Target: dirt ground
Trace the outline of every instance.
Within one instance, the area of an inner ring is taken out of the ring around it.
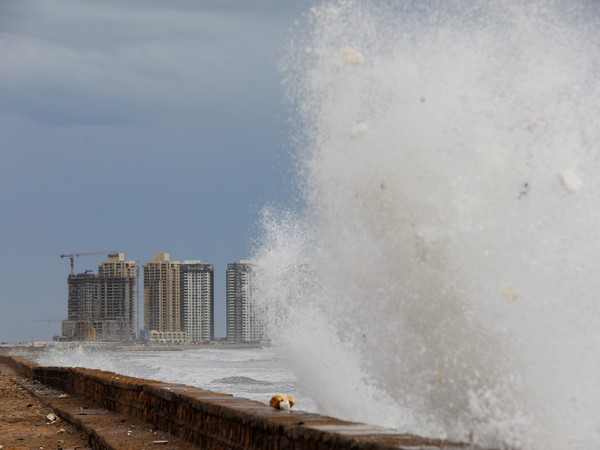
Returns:
[[[17,449],[89,449],[86,435],[79,431],[73,426],[57,417],[55,421],[49,420],[47,416],[53,412],[51,408],[45,406],[34,396],[14,381],[9,373],[0,371],[0,450]]]

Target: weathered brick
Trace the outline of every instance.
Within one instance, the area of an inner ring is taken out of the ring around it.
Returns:
[[[27,359],[0,354],[0,362],[8,365],[25,377],[36,379],[44,384],[92,401],[102,407],[148,423],[157,429],[165,431],[200,448],[212,450],[233,449],[277,450],[286,449],[302,450],[353,449],[368,450],[466,447],[466,445],[409,435],[389,430],[299,411],[279,411],[259,402],[182,385],[145,380],[93,369],[40,366]]]

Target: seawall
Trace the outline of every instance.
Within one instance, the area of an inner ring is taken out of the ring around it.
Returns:
[[[288,449],[301,450],[356,449],[383,450],[387,449],[464,448],[464,445],[405,434],[392,430],[299,411],[279,411],[259,402],[184,385],[166,383],[129,377],[109,372],[91,369],[41,366],[25,358],[0,354],[0,363],[10,367],[22,377],[33,380],[74,397],[85,399],[107,410],[116,412],[128,418],[150,424],[153,429],[161,430],[200,449]],[[97,439],[94,448],[115,448],[101,439]],[[69,413],[61,414],[69,421]]]

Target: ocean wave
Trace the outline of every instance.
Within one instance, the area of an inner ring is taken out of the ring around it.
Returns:
[[[213,380],[210,384],[226,384],[237,385],[241,384],[252,385],[272,385],[273,383],[268,381],[262,380],[257,380],[249,377],[241,376],[229,376],[231,377],[226,377]]]

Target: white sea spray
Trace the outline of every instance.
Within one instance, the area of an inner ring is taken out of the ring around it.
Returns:
[[[310,11],[283,64],[284,82],[297,113],[298,182],[305,210],[294,212],[266,210],[263,241],[256,253],[258,299],[268,309],[271,336],[324,413],[398,428],[403,431],[463,440],[490,447],[529,449],[600,448],[600,369],[600,283],[594,270],[600,263],[600,21],[598,4],[586,1],[502,1],[363,2],[342,0],[320,4]]]

